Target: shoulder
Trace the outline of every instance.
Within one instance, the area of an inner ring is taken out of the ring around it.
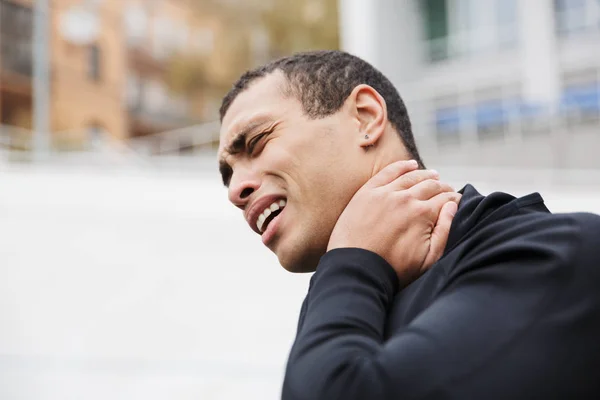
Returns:
[[[558,267],[571,263],[583,247],[588,247],[587,242],[590,236],[597,236],[600,231],[600,217],[590,214],[556,214],[534,212],[522,214],[518,213],[496,221],[478,226],[460,248],[460,260],[455,266],[455,273],[463,273],[467,271],[497,264],[543,265]]]
[[[456,290],[476,290],[479,296],[511,296],[522,299],[523,302],[536,300],[535,313],[542,312],[543,307],[549,307],[559,293],[592,293],[589,287],[600,285],[600,269],[595,266],[596,257],[590,253],[600,254],[600,241],[596,239],[595,247],[588,238],[593,235],[597,237],[600,230],[599,217],[589,214],[564,214],[530,213],[511,216],[486,225],[475,231],[449,259],[441,291]],[[589,296],[595,302],[600,303],[600,297],[595,294]]]
[[[580,213],[564,214],[556,214],[565,216],[569,218],[578,226],[582,233],[588,235],[592,235],[596,239],[600,239],[596,236],[600,234],[600,215],[595,214],[591,213],[581,212]]]
[[[533,245],[550,245],[562,247],[568,247],[577,246],[583,231],[590,229],[583,223],[581,214],[555,214],[534,212],[532,213],[518,213],[488,224],[483,225],[473,233],[474,241],[482,247],[499,246],[504,244],[515,245],[519,243]]]
[[[542,213],[532,213],[513,217],[506,220],[499,232],[503,230],[511,232],[513,241],[523,239],[564,250],[571,250],[577,252],[586,249],[594,248],[595,251],[600,251],[600,215],[584,212],[556,214]]]
[[[600,215],[589,213],[575,213],[571,214],[564,214],[571,219],[573,224],[577,227],[578,235],[577,237],[578,245],[575,264],[585,271],[589,278],[596,280],[600,282],[600,264],[597,262],[600,257]]]

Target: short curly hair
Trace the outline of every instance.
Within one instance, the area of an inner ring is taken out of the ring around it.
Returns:
[[[339,111],[345,101],[355,87],[361,84],[366,84],[374,88],[386,101],[388,115],[388,119],[399,135],[409,154],[424,168],[424,165],[418,152],[412,131],[411,122],[405,105],[394,85],[381,72],[365,61],[346,52],[330,50],[299,53],[275,60],[267,64],[244,73],[233,86],[223,99],[219,112],[221,122],[235,98],[249,87],[251,83],[276,71],[282,71],[287,80],[289,93],[297,98],[301,103],[305,114],[309,117],[315,119],[324,117]]]

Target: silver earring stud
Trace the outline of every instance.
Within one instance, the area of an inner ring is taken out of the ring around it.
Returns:
[[[367,135],[366,134],[364,138],[366,139],[369,139],[369,136]]]

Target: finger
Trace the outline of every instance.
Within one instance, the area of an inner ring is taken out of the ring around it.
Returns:
[[[367,185],[374,187],[378,187],[383,186],[393,181],[399,177],[406,173],[414,170],[418,167],[418,163],[414,160],[402,160],[389,164],[376,174],[368,181]]]
[[[443,192],[434,196],[428,200],[426,200],[427,208],[437,215],[438,215],[444,205],[448,202],[454,202],[458,205],[462,196],[459,192]]]
[[[425,260],[423,267],[424,269],[428,269],[431,265],[439,260],[442,256],[446,247],[452,223],[458,207],[457,203],[453,201],[449,201],[443,205],[437,221],[432,233],[429,252]]]
[[[416,170],[403,174],[405,175],[400,176],[390,183],[388,185],[391,189],[396,191],[409,189],[419,183],[429,179],[438,179],[439,175],[437,171],[431,170]]]
[[[423,207],[422,208],[423,213],[433,224],[439,217],[441,210],[445,204],[449,202],[453,202],[459,204],[462,195],[459,193],[451,191],[452,192],[443,192],[434,196],[428,200],[422,202]]]
[[[453,188],[448,184],[435,179],[426,179],[407,190],[412,196],[414,198],[421,200],[428,200],[442,193],[451,192],[455,192]]]

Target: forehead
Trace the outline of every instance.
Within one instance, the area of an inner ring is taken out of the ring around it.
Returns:
[[[246,89],[239,94],[232,103],[222,121],[220,133],[220,144],[219,153],[226,146],[227,146],[234,136],[248,126],[256,122],[279,119],[291,107],[300,107],[298,102],[294,101],[284,94],[284,90],[286,83],[284,75],[280,72],[276,71],[262,78],[259,78]]]

